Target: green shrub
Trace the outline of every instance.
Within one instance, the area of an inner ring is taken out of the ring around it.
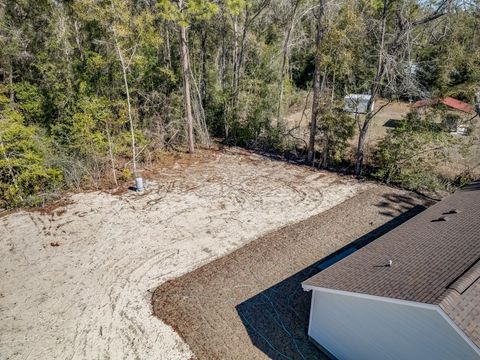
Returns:
[[[61,184],[63,179],[62,174],[58,169],[47,166],[45,160],[41,144],[46,139],[41,137],[36,127],[24,125],[22,115],[17,111],[13,110],[7,106],[0,111],[0,207],[13,207],[23,205],[38,205],[43,199],[44,195],[56,190]]]
[[[45,99],[41,91],[36,86],[31,84],[27,82],[22,82],[13,84],[13,88],[15,97],[15,102],[19,110],[22,114],[27,124],[36,123],[40,123],[44,122],[45,118]]]
[[[275,94],[273,86],[261,82],[257,80],[251,80],[244,84],[246,91],[241,92],[239,100],[239,107],[236,111],[232,113],[230,136],[234,143],[242,146],[261,147],[279,147],[280,135],[279,130],[272,126],[272,121],[276,107],[276,98],[272,95]]]
[[[319,138],[322,150],[322,167],[326,167],[331,163],[340,163],[344,158],[345,149],[347,149],[349,140],[353,137],[355,129],[355,119],[344,112],[340,109],[332,109],[321,115],[321,117],[318,122]]]
[[[414,190],[431,190],[446,189],[448,185],[445,179],[436,174],[435,169],[438,164],[443,161],[448,161],[446,150],[455,144],[457,140],[449,134],[447,130],[440,125],[435,113],[422,116],[415,111],[407,115],[405,119],[401,120],[396,128],[389,130],[386,137],[379,143],[375,153],[377,170],[373,175],[387,183],[393,183]]]

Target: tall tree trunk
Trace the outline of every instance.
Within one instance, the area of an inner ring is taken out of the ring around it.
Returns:
[[[235,79],[237,71],[236,70],[237,66],[238,54],[238,16],[236,15],[234,16],[233,17],[233,40],[232,61],[233,70],[232,79],[232,87],[233,87],[235,83]]]
[[[249,12],[248,7],[245,11],[245,20],[243,28],[242,33],[239,50],[236,63],[237,63],[235,78],[235,85],[234,83],[235,90],[235,100],[238,96],[238,91],[240,83],[241,71],[243,63],[245,49],[246,43],[246,39],[249,26],[252,20],[249,19]]]
[[[20,188],[18,187],[17,180],[12,168],[9,157],[8,158],[7,152],[2,139],[0,137],[0,149],[3,154],[3,159],[4,157],[5,164],[8,169],[13,185],[19,194],[18,190]],[[23,196],[22,198],[20,194],[20,198],[23,202]]]
[[[361,173],[363,164],[366,136],[368,131],[369,125],[371,119],[367,113],[367,116],[364,122],[362,127],[360,128],[357,146],[356,158],[355,169],[355,175],[360,177]]]
[[[80,36],[80,31],[77,20],[74,20],[73,22],[75,33],[75,39],[80,56],[81,60],[84,61],[84,52],[81,41]]]
[[[289,46],[290,37],[294,27],[297,8],[300,0],[296,0],[294,6],[293,11],[291,17],[291,22],[286,31],[284,41],[282,52],[282,60],[280,76],[280,89],[278,105],[277,112],[277,127],[281,128],[285,128],[282,111],[284,92],[286,67],[288,62],[289,52],[288,48]]]
[[[207,54],[206,37],[207,39],[206,30],[206,24],[207,23],[203,22],[201,27],[200,38],[200,51],[201,71],[200,88],[200,92],[202,107],[205,108],[206,102],[207,76],[207,66],[206,68],[207,60]]]
[[[334,67],[332,81],[331,98],[332,105],[335,99],[335,91],[336,75],[336,70]]]
[[[356,154],[355,169],[355,175],[360,177],[363,165],[365,146],[365,142],[369,127],[371,121],[375,115],[375,111],[373,107],[374,101],[379,92],[381,82],[383,78],[384,66],[385,39],[389,0],[384,0],[381,24],[381,37],[379,50],[377,58],[377,68],[375,77],[372,83],[370,93],[371,97],[367,106],[367,113],[363,125],[359,127],[359,135]]]
[[[232,104],[234,109],[237,104],[241,77],[241,73],[245,54],[245,50],[247,41],[247,37],[248,31],[250,26],[254,21],[262,12],[268,5],[270,0],[263,0],[262,2],[256,10],[252,15],[249,7],[245,7],[245,17],[242,31],[242,35],[240,40],[240,44],[238,44],[238,20],[236,20],[234,24],[235,36],[235,49],[236,54],[234,57],[233,86],[232,97]]]
[[[324,148],[322,154],[322,158],[321,167],[322,169],[326,169],[328,166],[328,154],[330,143],[328,137],[324,142]]]
[[[232,63],[233,69],[231,89],[231,96],[232,108],[236,108],[237,90],[236,86],[237,82],[238,70],[239,66],[238,61],[239,61],[238,36],[238,16],[234,16],[233,21],[233,42]]]
[[[165,36],[166,40],[165,42],[166,50],[165,48],[166,55],[166,59],[167,65],[169,69],[172,69],[171,52],[170,39],[170,35],[169,28],[168,24],[165,24]]]
[[[122,72],[127,100],[128,115],[131,135],[132,159],[133,174],[136,178],[138,175],[136,157],[137,157],[136,150],[135,132],[132,111],[129,87],[127,74],[129,65],[126,63],[124,55],[122,50],[120,46],[116,30],[115,23],[112,27],[113,35],[114,39],[115,47],[119,60],[121,64]],[[111,0],[111,6],[113,11],[115,11],[113,0]]]
[[[71,57],[73,50],[68,35],[69,31],[67,23],[68,23],[68,18],[65,10],[64,5],[61,5],[59,11],[57,28],[58,28],[58,33],[57,37],[62,41],[63,55],[67,65],[67,71],[65,75],[65,79],[68,91],[68,102],[73,105],[74,97],[73,81],[74,77]]]
[[[319,3],[318,12],[316,16],[317,20],[316,48],[314,77],[313,82],[313,94],[312,113],[310,127],[310,135],[309,139],[307,160],[312,163],[314,162],[315,144],[315,138],[317,130],[317,118],[318,118],[321,93],[321,61],[322,57],[321,50],[324,34],[324,18],[325,8],[324,10],[325,0],[320,0]]]
[[[136,153],[136,149],[135,132],[133,119],[131,102],[130,95],[128,80],[127,75],[127,68],[121,51],[117,45],[117,50],[119,54],[121,60],[124,83],[127,99],[128,114],[131,136],[132,158],[133,173],[136,178],[138,175],[136,157],[137,157]]]
[[[222,5],[222,41],[220,59],[220,84],[223,94],[227,93],[226,92],[227,86],[227,54],[226,37],[227,35],[225,9]],[[229,114],[228,106],[228,102],[224,96],[223,99],[223,111],[224,129],[224,133],[225,139],[228,139],[229,135],[228,112]]]
[[[183,75],[183,84],[184,102],[186,122],[186,133],[188,145],[189,152],[192,153],[194,152],[194,143],[193,120],[191,98],[189,58],[187,36],[187,31],[186,26],[180,25],[180,32],[181,54],[182,69]],[[184,0],[180,0],[179,3],[180,10],[183,11]]]
[[[110,128],[108,122],[104,125],[106,125],[106,130],[107,138],[109,149],[109,154],[111,165],[112,174],[115,185],[118,186],[118,184],[115,167],[115,162],[113,150],[113,142],[111,137]]]
[[[475,102],[476,102],[475,106],[475,110],[478,116],[480,117],[480,91],[475,94]]]
[[[8,73],[9,83],[9,87],[10,103],[13,104],[15,99],[13,84],[13,67],[10,61],[10,68]]]

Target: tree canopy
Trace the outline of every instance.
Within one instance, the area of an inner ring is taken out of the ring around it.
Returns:
[[[321,151],[321,162],[324,166],[339,161],[353,132],[354,119],[339,111],[339,104],[347,93],[370,93],[377,97],[409,101],[425,97],[452,96],[471,103],[480,86],[480,1],[360,0],[323,1],[304,0],[5,0],[0,3],[0,202],[11,205],[38,201],[55,189],[111,186],[141,170],[142,164],[156,159],[162,152],[207,144],[215,137],[232,144],[282,150],[301,147],[305,144],[293,138],[285,117],[289,107],[314,86],[314,71],[318,71],[317,123],[313,127],[313,151]],[[368,130],[369,120],[376,114],[369,114],[359,128],[360,135]],[[378,158],[383,165],[392,155],[382,150]],[[411,132],[408,127],[401,131],[401,141],[406,142]],[[399,144],[390,136],[381,144],[395,147]],[[396,170],[388,168],[382,176],[390,177]],[[358,155],[363,163],[363,150],[359,141]],[[321,42],[317,37],[319,27],[322,32]]]

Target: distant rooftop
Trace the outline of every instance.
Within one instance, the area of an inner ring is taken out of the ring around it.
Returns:
[[[475,110],[474,106],[451,97],[447,97],[442,99],[428,99],[420,100],[416,102],[412,105],[412,108],[418,108],[428,106],[433,106],[438,104],[442,104],[451,108],[457,110],[467,113],[474,114]]]
[[[480,347],[480,182],[476,182],[458,191],[366,246],[305,281],[304,285],[411,301],[439,305],[464,332]],[[393,265],[388,266],[390,259]]]
[[[370,105],[371,107],[369,110],[368,107],[369,103],[372,97],[371,95],[365,94],[347,94],[344,99],[345,104],[344,107],[344,111],[351,113],[366,113],[371,110],[373,111],[374,105],[373,101]]]

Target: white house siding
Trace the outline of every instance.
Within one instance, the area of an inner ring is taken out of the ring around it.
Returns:
[[[436,306],[365,296],[360,297],[323,290],[313,290],[309,330],[309,335],[322,346],[340,360],[404,360],[420,359],[425,360],[450,360],[454,359],[471,360],[479,360],[480,356],[477,348],[465,338],[463,334],[459,334],[449,321],[438,311]]]

